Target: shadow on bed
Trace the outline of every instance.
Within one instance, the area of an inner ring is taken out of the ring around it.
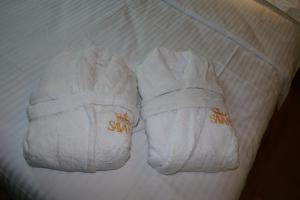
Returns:
[[[280,109],[274,113],[267,130],[263,138],[254,164],[249,174],[247,183],[239,200],[281,200],[290,199],[288,200],[300,199],[299,187],[300,185],[300,160],[298,159],[299,155],[300,139],[299,129],[300,97],[300,71],[296,74],[289,94],[286,100]]]

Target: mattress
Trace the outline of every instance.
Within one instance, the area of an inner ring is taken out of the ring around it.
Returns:
[[[256,154],[261,139],[276,105],[283,100],[288,91],[289,85],[299,65],[299,27],[266,8],[255,2],[246,0],[234,1],[190,1],[170,0],[162,1],[156,0],[150,1],[140,0],[120,1],[116,0],[88,1],[71,0],[67,1],[41,1],[34,0],[21,2],[7,1],[0,1],[0,126],[0,179],[14,199],[120,199],[125,200],[146,199],[176,199],[227,200],[238,199]],[[95,45],[110,49],[114,54],[122,55],[133,70],[154,47],[162,46],[174,50],[192,50],[198,55],[206,56],[214,65],[218,76],[218,80],[226,96],[226,102],[239,142],[240,167],[236,170],[216,173],[180,173],[170,176],[159,174],[147,164],[147,141],[143,130],[137,131],[133,136],[131,158],[125,166],[118,170],[98,172],[92,174],[76,172],[66,172],[30,167],[22,156],[22,142],[28,127],[28,122],[26,114],[30,93],[37,87],[39,79],[44,69],[52,58],[66,48],[82,48],[89,45]]]

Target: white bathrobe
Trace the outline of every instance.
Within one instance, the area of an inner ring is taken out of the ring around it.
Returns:
[[[37,167],[41,167],[67,171],[73,171],[94,172],[98,170],[103,170],[116,169],[122,167],[130,157],[131,136],[133,126],[137,123],[138,117],[138,112],[136,108],[137,100],[137,91],[136,78],[121,59],[95,47],[79,51],[66,50],[56,57],[47,68],[41,80],[38,90],[31,96],[30,105],[28,109],[28,117],[30,122],[29,129],[24,141],[24,156],[30,165]]]
[[[163,48],[159,48],[154,50],[137,69],[137,73],[139,89],[142,99],[142,115],[145,122],[146,135],[148,139],[149,149],[148,160],[149,164],[159,172],[165,174],[173,174],[177,172],[188,171],[192,171],[215,172],[224,170],[235,169],[238,165],[238,149],[237,140],[229,118],[224,102],[223,94],[221,89],[217,83],[215,73],[211,64],[204,58],[196,57],[191,51],[179,52],[173,52]]]

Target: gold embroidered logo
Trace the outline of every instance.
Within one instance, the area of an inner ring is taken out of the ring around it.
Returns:
[[[224,113],[226,112],[221,112],[219,108],[212,108],[213,115],[212,113],[209,117],[212,123],[219,124],[224,124],[228,125],[230,124],[230,120],[228,114]]]
[[[132,123],[129,119],[127,112],[125,113],[117,113],[115,114],[116,120],[110,120],[109,122],[109,126],[106,128],[110,131],[112,131],[122,133],[131,133],[132,131]]]

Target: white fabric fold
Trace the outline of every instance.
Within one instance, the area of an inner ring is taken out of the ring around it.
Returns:
[[[142,110],[142,115],[144,119],[145,119],[153,115],[174,110],[181,108],[187,108],[202,107],[206,108],[215,107],[220,107],[224,105],[223,98],[221,95],[212,91],[196,88],[188,88],[188,89],[173,91],[155,98],[147,101],[143,101]]]
[[[238,167],[238,144],[224,102],[222,90],[218,85],[213,67],[205,58],[198,58],[191,51],[179,52],[174,52],[164,48],[159,48],[150,53],[137,71],[139,89],[142,99],[142,116],[145,121],[145,125],[149,146],[149,151],[148,160],[149,164],[159,172],[165,174],[173,174],[177,172],[190,171],[214,172],[232,169]]]
[[[24,156],[30,165],[37,167],[41,167],[67,171],[73,171],[94,172],[98,170],[103,170],[116,169],[122,167],[130,157],[131,136],[133,127],[138,121],[139,114],[136,107],[137,103],[137,88],[135,75],[128,68],[121,58],[112,55],[106,51],[95,47],[91,47],[80,51],[66,50],[56,57],[53,60],[47,68],[41,80],[38,90],[31,96],[30,105],[28,108],[28,118],[30,122],[29,129],[24,141]]]
[[[138,117],[139,114],[136,105],[130,105],[126,100],[121,97],[116,98],[116,97],[108,95],[104,96],[95,94],[90,92],[91,93],[81,93],[60,98],[60,99],[46,101],[31,105],[28,108],[28,116],[30,120],[38,119],[38,118],[63,112],[78,108],[78,107],[83,106],[89,104],[104,106],[115,106],[120,107],[130,112],[133,117]],[[135,125],[138,121],[138,118],[133,119]]]

